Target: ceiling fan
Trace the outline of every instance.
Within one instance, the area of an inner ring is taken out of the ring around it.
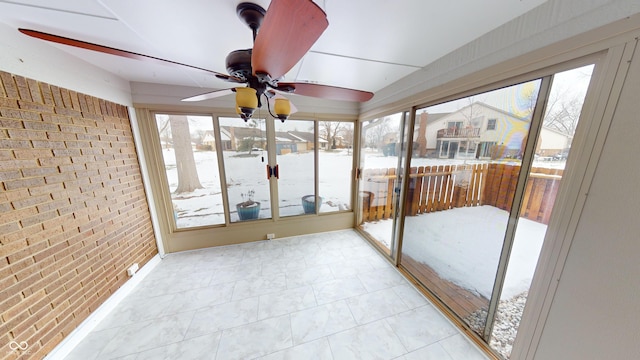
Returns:
[[[363,102],[369,100],[374,96],[371,92],[306,82],[289,82],[281,81],[283,77],[309,50],[328,26],[328,22],[325,12],[311,0],[272,0],[267,11],[257,4],[246,2],[239,3],[236,9],[238,17],[253,31],[254,49],[233,50],[226,58],[227,75],[212,70],[146,55],[28,29],[18,29],[24,34],[48,41],[114,55],[141,60],[152,61],[197,69],[213,74],[218,78],[247,86],[219,90],[183,99],[183,101],[200,101],[236,93],[236,111],[246,121],[250,118],[257,107],[262,107],[261,96],[272,100],[276,114],[271,113],[270,102],[267,102],[271,115],[283,121],[288,117],[290,110],[290,102],[275,91],[328,99]]]

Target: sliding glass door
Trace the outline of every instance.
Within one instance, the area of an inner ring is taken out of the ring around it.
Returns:
[[[542,246],[573,139],[593,67],[590,65],[492,91],[416,110],[412,147],[404,205],[403,232],[400,265],[408,271],[436,297],[504,358],[509,358]]]
[[[404,171],[404,162],[403,151],[406,145],[406,138],[408,122],[407,113],[399,113],[365,122],[361,126],[361,139],[359,176],[358,213],[358,228],[368,234],[386,255],[392,256],[395,248],[396,220],[399,214],[398,210],[402,183],[402,175]]]
[[[536,80],[506,88],[417,110],[407,195],[401,263],[477,333],[483,335],[492,292],[509,220],[509,211],[515,195],[515,186],[519,173],[525,141],[529,133],[534,107],[542,81]],[[492,143],[488,156],[480,156],[482,144]]]

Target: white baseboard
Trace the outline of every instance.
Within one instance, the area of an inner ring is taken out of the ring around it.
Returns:
[[[46,360],[62,360],[108,315],[153,269],[156,266],[160,263],[161,259],[160,255],[156,255],[130,279],[126,282],[111,296],[90,315],[44,358]]]

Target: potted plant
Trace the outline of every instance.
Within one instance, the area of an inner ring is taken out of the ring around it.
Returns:
[[[255,190],[250,190],[246,193],[241,194],[243,202],[236,204],[237,212],[240,220],[247,220],[256,219],[259,217],[260,207],[260,202],[253,201],[253,197],[255,194]]]
[[[315,203],[316,196],[314,195],[306,195],[302,197],[302,203],[303,209],[305,214],[315,214],[316,210]],[[318,209],[322,206],[322,204],[323,198],[319,196],[318,197],[318,202],[319,200]]]

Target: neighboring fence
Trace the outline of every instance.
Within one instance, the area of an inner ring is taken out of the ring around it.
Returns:
[[[423,166],[410,168],[409,182],[405,214],[409,216],[461,207],[489,205],[510,211],[520,166],[499,164],[475,164],[471,165],[455,165]],[[389,169],[367,169],[363,171],[363,188],[360,193],[364,221],[374,221],[391,218],[396,206],[398,184],[394,167]],[[553,204],[562,175],[563,169],[533,168],[524,195],[521,216],[540,223],[548,224]]]

